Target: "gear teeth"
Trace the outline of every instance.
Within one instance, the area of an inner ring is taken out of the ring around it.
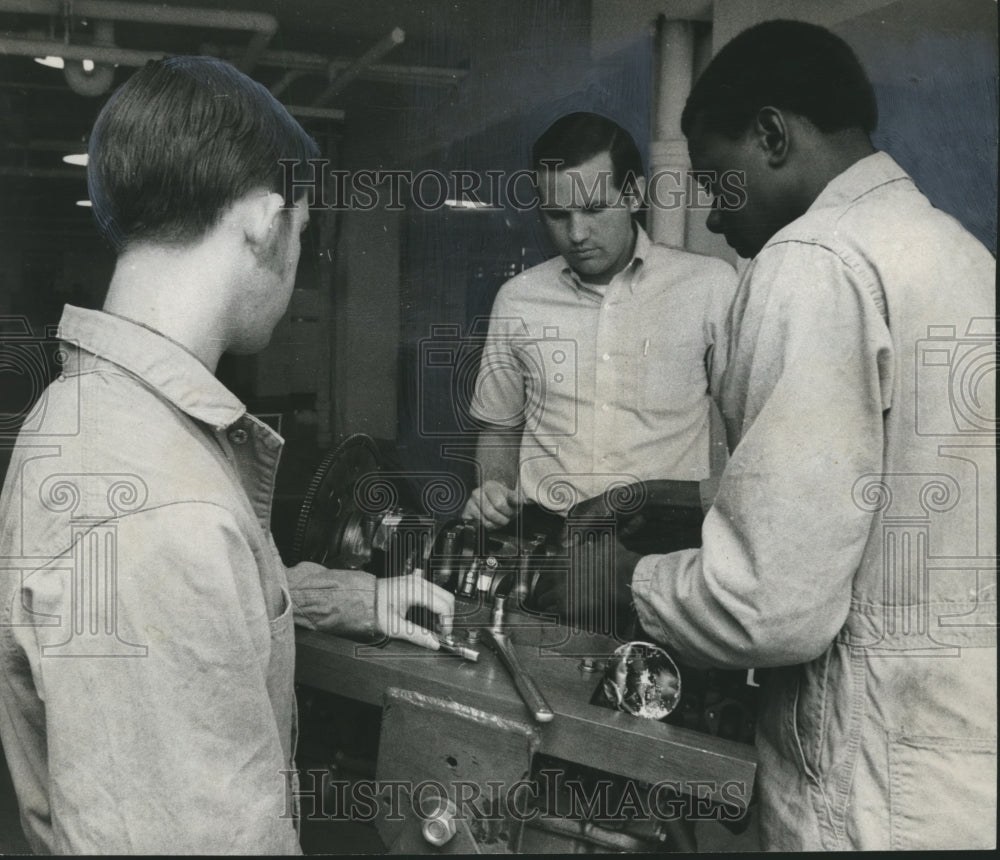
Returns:
[[[292,550],[292,565],[301,562],[307,533],[319,492],[332,468],[347,451],[359,445],[367,449],[372,455],[380,470],[382,468],[380,452],[374,440],[366,434],[359,433],[350,435],[327,453],[316,470],[311,480],[302,503],[296,524]]]

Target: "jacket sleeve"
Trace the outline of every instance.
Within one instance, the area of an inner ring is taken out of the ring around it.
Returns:
[[[724,472],[716,498],[704,521],[702,548],[642,559],[631,583],[638,615],[647,632],[667,643],[692,664],[739,668],[796,664],[815,658],[831,643],[846,618],[851,598],[851,585],[869,534],[872,515],[855,505],[851,492],[858,477],[882,471],[882,386],[892,358],[888,331],[872,300],[871,277],[864,268],[821,246],[782,242],[759,255],[737,295],[723,406],[727,422],[736,422],[739,439]]]
[[[69,621],[77,618],[79,593],[68,585],[71,571],[40,570],[27,579],[29,598],[54,624],[34,626],[28,634],[36,639],[32,669],[45,709],[52,819],[56,853],[204,853],[300,853],[286,789],[287,756],[268,688],[268,668],[274,636],[287,636],[289,606],[274,620],[267,616],[253,552],[228,512],[212,504],[180,503],[122,517],[115,528],[116,571],[108,621],[114,632],[87,641]]]
[[[738,279],[733,268],[719,260],[718,275],[713,281],[707,296],[707,306],[703,322],[706,342],[709,346],[706,355],[706,370],[709,381],[709,391],[713,398],[718,398],[722,374],[727,364],[728,344],[728,321]]]
[[[367,572],[355,570],[333,570],[312,562],[302,562],[286,570],[293,607],[295,623],[305,628],[347,636],[377,637],[380,633],[376,620],[376,578]]]

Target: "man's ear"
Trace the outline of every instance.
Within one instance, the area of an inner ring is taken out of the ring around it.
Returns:
[[[283,212],[284,198],[276,192],[256,191],[246,195],[234,205],[246,240],[255,249],[267,246],[279,227],[279,219]]]
[[[772,167],[781,167],[787,159],[790,146],[790,129],[782,112],[777,108],[766,106],[760,109],[755,117],[753,130],[759,145],[766,155],[768,165]]]

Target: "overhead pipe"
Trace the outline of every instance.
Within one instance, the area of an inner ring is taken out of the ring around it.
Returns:
[[[468,70],[443,67],[413,66],[390,64],[377,64],[369,67],[362,75],[367,80],[393,83],[398,82],[406,82],[432,86],[450,86],[456,84],[468,75]]]
[[[71,7],[73,17],[124,21],[160,25],[172,25],[245,31],[253,31],[253,36],[237,66],[247,74],[251,71],[277,31],[278,23],[275,17],[267,13],[194,7],[178,7],[163,5],[142,5],[114,0],[73,0]],[[0,0],[0,11],[17,13],[62,16],[65,10],[63,0]],[[139,63],[121,63],[125,65],[144,65],[145,60]],[[67,57],[63,52],[59,56]]]
[[[468,70],[444,67],[386,64],[371,64],[361,71],[358,76],[365,80],[389,82],[407,82],[435,86],[450,86],[458,83],[468,75]],[[321,54],[286,50],[271,50],[263,52],[259,60],[259,65],[321,74],[325,72],[329,76],[352,65],[354,61],[343,59],[332,60]],[[227,57],[233,55],[232,49],[206,43],[201,50],[205,53]]]
[[[362,71],[360,76],[367,80],[393,81],[406,77],[431,85],[453,85],[468,76],[468,69],[417,65],[373,64]],[[344,59],[331,60],[323,54],[289,50],[267,50],[260,56],[259,65],[316,73],[326,72],[330,75],[342,69],[347,69],[355,61]],[[232,48],[205,42],[201,49],[203,53],[227,57],[235,55]]]
[[[0,141],[0,146],[9,149],[28,149],[38,152],[59,152],[64,153],[79,152],[81,148],[86,148],[86,143],[84,138],[73,140],[45,139],[33,139],[26,143],[7,140]]]
[[[66,179],[78,181],[84,181],[87,175],[80,169],[66,168],[17,166],[0,165],[0,177],[24,178],[33,179]]]
[[[292,83],[299,78],[307,74],[304,70],[289,70],[271,87],[270,92],[275,98],[279,98]]]
[[[400,28],[396,27],[386,36],[374,45],[360,57],[339,73],[332,67],[328,67],[331,80],[329,85],[314,101],[314,106],[322,106],[340,92],[355,79],[369,66],[380,59],[405,40],[405,32]]]
[[[335,121],[343,121],[345,117],[345,111],[339,109],[323,107],[290,105],[285,105],[286,109],[291,115],[307,118],[312,118],[327,119]]]
[[[147,61],[161,59],[166,56],[166,52],[127,49],[117,47],[73,45],[53,40],[23,39],[15,37],[0,38],[0,54],[32,57],[57,55],[67,60],[92,60],[96,63],[102,63],[132,67],[140,67],[145,65]]]
[[[88,58],[96,63],[119,65],[130,67],[142,67],[147,61],[160,59],[167,55],[161,52],[142,51],[94,46],[65,45],[37,40],[25,40],[13,38],[0,38],[0,54],[28,56],[38,56],[50,54],[54,45],[60,46],[61,55],[66,59],[81,61]],[[343,121],[345,114],[343,110],[323,107],[286,105],[286,109],[294,116],[327,119],[335,121]]]

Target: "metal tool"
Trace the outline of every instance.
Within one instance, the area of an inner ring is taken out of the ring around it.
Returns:
[[[509,636],[502,630],[505,597],[497,596],[495,600],[491,627],[483,629],[482,634],[485,640],[495,652],[510,675],[519,693],[535,720],[542,723],[551,722],[555,716],[537,685],[522,665]]]
[[[466,660],[477,662],[479,658],[479,652],[475,649],[464,646],[457,643],[452,635],[443,636],[439,634],[435,634],[440,650],[446,653],[461,657]]]

